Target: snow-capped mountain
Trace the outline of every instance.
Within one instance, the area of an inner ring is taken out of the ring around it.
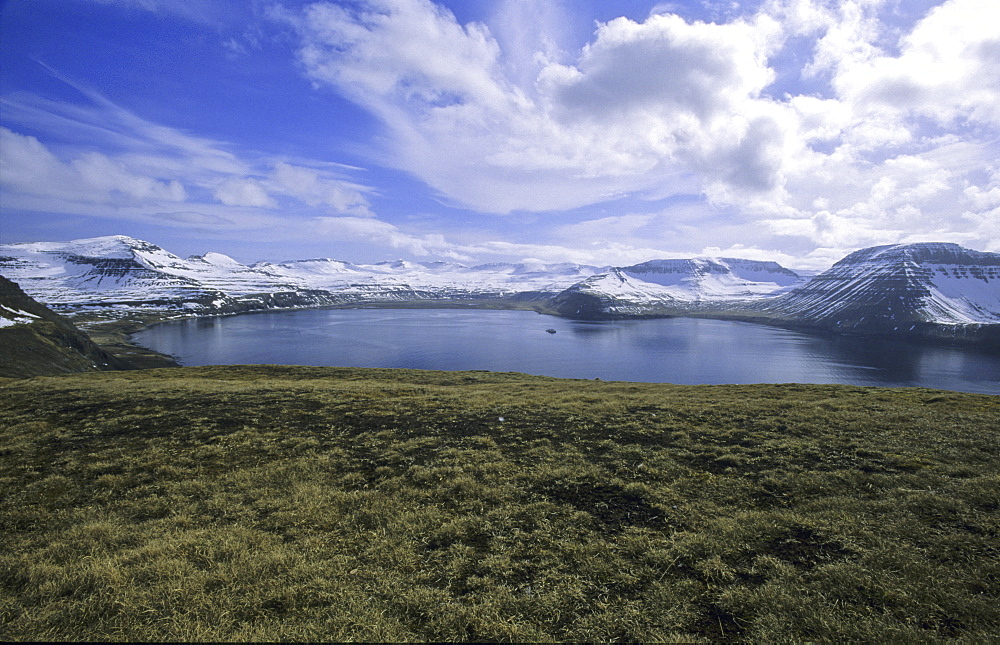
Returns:
[[[616,318],[638,316],[680,314],[738,300],[768,298],[789,291],[807,280],[776,263],[728,258],[696,258],[692,259],[656,260],[627,267],[617,267],[578,283],[560,294],[550,302],[550,307],[563,316],[580,318]]]
[[[130,308],[183,313],[227,313],[257,309],[391,301],[547,298],[602,269],[597,267],[563,264],[546,266],[499,264],[468,267],[460,264],[439,262],[417,263],[401,261],[364,265],[329,259],[319,259],[246,265],[217,252],[183,259],[156,245],[124,236],[110,236],[58,243],[47,242],[0,245],[0,273],[19,283],[26,292],[46,304],[65,310]]]
[[[726,259],[655,261],[629,267],[611,269],[567,289],[549,302],[549,312],[584,319],[609,319],[642,316],[691,315],[744,319],[764,323],[818,328],[851,333],[911,335],[972,341],[1000,346],[1000,254],[975,251],[951,243],[923,243],[873,247],[850,254],[827,271],[806,279],[775,264]]]
[[[951,243],[921,243],[880,246],[854,252],[805,284],[765,304],[763,310],[770,313],[843,331],[886,331],[909,330],[928,323],[947,326],[1000,325],[1000,254],[975,251]]]
[[[801,276],[773,262],[725,258],[655,260],[626,267],[599,267],[571,264],[490,264],[467,266],[458,263],[393,261],[366,265],[325,258],[245,265],[217,252],[183,259],[151,243],[121,235],[56,243],[0,244],[0,273],[19,284],[32,297],[64,313],[94,310],[106,315],[148,312],[163,315],[219,314],[284,307],[425,302],[512,304],[530,301],[545,312],[579,319],[604,319],[642,316],[693,315],[746,319],[764,323],[813,327],[857,333],[893,333],[983,339],[1000,344],[1000,254],[973,251],[954,244],[932,243],[874,247],[853,253],[816,277]]]

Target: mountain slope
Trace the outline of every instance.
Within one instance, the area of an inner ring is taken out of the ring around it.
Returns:
[[[883,332],[916,329],[927,324],[956,327],[1000,325],[1000,254],[980,252],[945,243],[903,244],[864,249],[851,254],[806,284],[763,304],[762,311],[843,331]]]
[[[26,377],[99,370],[126,369],[128,365],[100,348],[85,334],[68,321],[32,299],[20,289],[18,285],[0,275],[0,377]]]

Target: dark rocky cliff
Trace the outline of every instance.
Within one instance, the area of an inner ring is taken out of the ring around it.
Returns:
[[[5,320],[31,321],[0,327],[0,377],[27,377],[89,371],[128,369],[129,365],[98,347],[88,336],[69,321],[27,296],[16,283],[0,276],[0,313]]]

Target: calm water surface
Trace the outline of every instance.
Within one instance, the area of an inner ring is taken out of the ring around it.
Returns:
[[[919,386],[1000,395],[1000,357],[961,349],[912,343],[809,334],[746,323],[684,318],[599,322],[574,321],[523,311],[387,309],[340,309],[275,312],[220,318],[191,319],[159,325],[133,336],[139,344],[174,356],[184,365],[245,364],[249,363],[460,370],[512,371],[557,377],[695,384],[746,383],[838,383],[886,386]]]

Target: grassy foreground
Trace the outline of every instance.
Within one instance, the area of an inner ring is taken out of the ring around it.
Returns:
[[[512,374],[255,366],[170,369],[0,381],[0,637],[39,640],[279,640],[868,641],[989,640],[1000,635],[1000,397],[913,389],[894,390],[840,386],[680,386],[561,380]]]

